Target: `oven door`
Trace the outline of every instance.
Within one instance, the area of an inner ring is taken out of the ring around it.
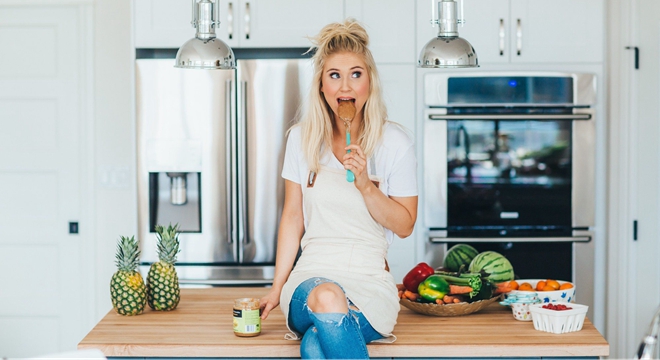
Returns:
[[[432,240],[444,242],[451,238],[474,239],[495,238],[534,238],[534,242],[545,239],[553,241],[590,241],[589,229],[594,223],[594,192],[595,130],[592,109],[578,108],[567,114],[447,114],[447,108],[426,109],[424,136],[424,153],[425,219]]]

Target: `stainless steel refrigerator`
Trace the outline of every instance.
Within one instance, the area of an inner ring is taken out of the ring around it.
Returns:
[[[310,59],[278,59],[238,60],[237,70],[190,70],[173,68],[174,59],[137,59],[136,67],[138,221],[141,250],[141,271],[146,274],[150,263],[157,261],[155,225],[179,224],[181,249],[176,266],[181,283],[191,285],[260,285],[273,283],[274,267],[278,227],[284,198],[284,182],[281,175],[287,131],[296,120],[302,100],[307,94],[312,74]]]

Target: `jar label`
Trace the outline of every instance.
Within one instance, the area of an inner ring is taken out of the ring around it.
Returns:
[[[234,317],[233,322],[234,332],[241,333],[259,333],[261,330],[260,317],[259,310],[238,310],[234,309],[233,314]]]

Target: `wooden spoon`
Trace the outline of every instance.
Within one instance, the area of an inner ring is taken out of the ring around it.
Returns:
[[[337,112],[340,119],[343,121],[346,128],[346,142],[347,146],[351,144],[350,133],[350,125],[356,113],[356,109],[353,101],[347,100],[340,100],[338,106]],[[353,182],[355,178],[351,170],[347,170],[346,178],[348,182]],[[347,152],[348,153],[352,152],[349,149]]]

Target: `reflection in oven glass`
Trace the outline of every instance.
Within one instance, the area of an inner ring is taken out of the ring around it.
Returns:
[[[450,182],[462,182],[528,184],[547,185],[564,184],[571,179],[570,142],[570,122],[549,121],[448,121],[448,166]]]
[[[571,177],[571,123],[563,121],[520,121],[491,120],[487,121],[447,121],[448,145],[447,153],[448,187],[448,207],[456,211],[449,211],[448,224],[450,230],[465,226],[503,226],[570,225]]]

